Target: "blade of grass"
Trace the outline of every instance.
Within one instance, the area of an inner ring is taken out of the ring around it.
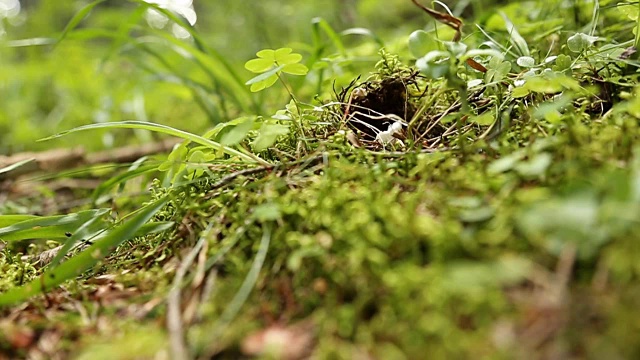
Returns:
[[[18,241],[26,239],[35,239],[42,238],[53,239],[66,238],[69,232],[73,233],[83,224],[91,219],[101,217],[107,213],[110,209],[93,209],[65,215],[52,216],[31,218],[12,225],[0,228],[0,239],[7,241]]]
[[[331,26],[326,20],[320,17],[315,17],[317,18],[312,19],[312,30],[314,34],[314,38],[320,39],[320,31],[324,32],[334,45],[340,54],[344,57],[346,57],[346,50],[340,36]]]
[[[269,163],[255,156],[250,156],[240,151],[203,137],[184,131],[160,124],[140,121],[122,121],[120,122],[98,123],[78,127],[38,140],[45,141],[65,136],[72,133],[89,130],[104,128],[112,129],[116,128],[137,129],[143,129],[182,138],[215,150],[221,150],[228,155],[237,157],[245,161],[253,163],[258,162],[265,164]]]
[[[8,173],[31,162],[35,160],[36,159],[31,158],[30,159],[26,159],[10,165],[0,168],[0,178],[2,178],[4,174]]]
[[[55,256],[51,261],[49,265],[50,269],[55,268],[61,261],[78,242],[84,239],[90,239],[96,235],[102,232],[103,230],[97,228],[99,218],[93,218],[88,221],[80,226],[73,234],[62,246]]]
[[[21,222],[39,217],[35,215],[0,215],[0,228],[3,228]]]
[[[528,45],[526,41],[520,34],[517,30],[514,25],[508,17],[503,12],[499,12],[505,22],[507,31],[510,36],[510,41],[514,47],[518,50],[520,56],[530,56],[530,51]]]
[[[67,35],[79,25],[81,21],[85,19],[94,8],[101,3],[106,0],[97,0],[90,3],[77,12],[67,24],[65,28],[58,38],[58,43],[65,39]]]
[[[64,262],[57,267],[49,271],[45,271],[41,278],[33,280],[29,283],[19,287],[13,288],[4,293],[0,294],[0,307],[14,304],[18,302],[23,301],[39,293],[52,288],[85,272],[114,250],[123,242],[132,238],[140,228],[156,214],[167,202],[169,198],[165,197],[143,207],[125,222],[109,231],[104,237],[95,242],[85,250],[79,254]]]
[[[137,177],[157,170],[158,168],[158,164],[147,164],[149,165],[144,165],[136,169],[129,170],[125,172],[111,177],[106,181],[102,182],[92,193],[91,197],[95,203],[99,203],[99,198],[106,192],[117,185],[122,184],[129,180]]]
[[[164,40],[176,48],[174,51],[188,61],[192,61],[204,71],[209,74],[209,77],[219,83],[234,102],[238,106],[243,110],[248,112],[251,111],[250,104],[252,100],[251,94],[248,88],[231,73],[229,71],[224,64],[214,57],[169,34],[158,30],[149,30],[153,35]]]
[[[155,4],[148,3],[143,0],[132,0],[135,2],[143,6],[150,7],[163,14],[176,23],[180,25],[192,36],[196,43],[198,50],[215,58],[235,81],[238,84],[243,84],[241,78],[231,63],[227,61],[225,57],[219,52],[210,47],[206,46],[206,43],[200,35],[183,17],[179,16],[174,13]]]

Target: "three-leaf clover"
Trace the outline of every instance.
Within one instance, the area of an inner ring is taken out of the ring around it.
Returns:
[[[258,52],[256,59],[249,60],[245,65],[246,69],[252,72],[261,74],[248,81],[245,85],[251,85],[250,91],[256,92],[272,86],[278,79],[280,73],[286,73],[294,75],[306,75],[309,70],[305,65],[299,63],[302,59],[302,55],[292,52],[292,48],[281,48],[276,50],[270,49],[265,49]]]

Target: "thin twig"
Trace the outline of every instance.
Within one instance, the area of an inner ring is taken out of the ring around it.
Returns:
[[[180,265],[176,272],[172,286],[167,298],[167,327],[169,332],[172,355],[172,359],[183,360],[191,359],[190,353],[185,338],[181,309],[181,290],[183,281],[186,274],[193,263],[204,244],[207,240],[207,236],[213,225],[212,221],[194,247]]]

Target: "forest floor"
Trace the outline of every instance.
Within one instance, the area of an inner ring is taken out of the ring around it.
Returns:
[[[34,154],[0,162],[0,185],[3,214],[37,205],[30,194],[45,186],[51,194],[29,215],[0,215],[0,359],[103,359],[280,358],[413,359],[490,358],[576,359],[580,358],[631,359],[640,357],[640,317],[636,314],[640,296],[640,104],[636,40],[625,38],[636,25],[629,13],[580,8],[589,20],[583,26],[540,22],[538,32],[520,34],[506,15],[497,15],[503,31],[460,39],[461,21],[443,12],[427,11],[450,32],[436,43],[432,32],[416,31],[408,40],[416,63],[382,50],[375,70],[312,105],[296,98],[270,118],[248,117],[218,126],[201,137],[135,121],[73,129],[70,133],[103,127],[147,129],[184,138],[178,147],[172,139],[146,148],[131,147],[116,153],[87,154],[67,152],[50,157]],[[58,176],[33,178],[33,171]],[[630,24],[626,29],[613,26],[624,19]],[[171,148],[170,155],[153,155]]]

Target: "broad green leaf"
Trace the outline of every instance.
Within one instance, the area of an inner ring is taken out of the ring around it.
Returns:
[[[265,59],[252,59],[245,63],[245,68],[250,71],[256,73],[262,73],[266,71],[275,67],[274,61]]]
[[[159,171],[176,171],[184,162],[188,153],[187,142],[182,142],[182,143],[175,145],[173,150],[169,154],[166,161],[165,161],[157,167]]]
[[[269,147],[274,144],[278,136],[285,135],[289,133],[289,127],[285,125],[277,124],[272,124],[264,123],[260,129],[257,137],[252,144],[255,151],[258,152],[263,150]]]
[[[269,87],[270,87],[277,82],[278,78],[277,74],[273,74],[264,79],[252,84],[250,90],[253,92],[257,92]]]
[[[530,94],[530,90],[527,88],[523,86],[519,87],[514,88],[511,94],[512,97],[515,98],[519,98],[524,97]]]
[[[592,259],[598,255],[598,250],[611,239],[606,227],[599,224],[599,214],[600,208],[598,198],[590,193],[577,193],[568,197],[562,198],[553,198],[531,206],[516,217],[516,223],[529,242],[542,247],[555,256],[559,256],[568,244],[574,244],[577,248],[579,259]]]
[[[639,12],[638,7],[635,3],[629,2],[625,3],[621,2],[622,3],[617,3],[617,4],[616,8],[630,19],[630,20],[637,21],[639,16]]]
[[[38,218],[38,216],[34,215],[0,215],[0,228],[3,228],[24,221],[36,218]]]
[[[498,159],[492,162],[487,168],[487,173],[490,175],[494,175],[508,171],[514,168],[518,162],[520,162],[527,154],[523,151],[516,151],[516,152],[509,154]]]
[[[582,33],[576,33],[567,39],[567,45],[569,49],[573,52],[579,53],[591,47],[594,43],[600,39],[600,38]]]
[[[246,136],[253,128],[255,122],[255,118],[249,117],[243,122],[235,126],[221,138],[220,142],[225,145],[230,146],[236,145],[242,141]]]
[[[536,178],[544,175],[547,169],[552,163],[552,156],[548,153],[544,152],[544,153],[535,154],[534,156],[526,161],[520,161],[514,168],[518,174],[524,177],[531,178]]]
[[[276,60],[275,51],[276,50],[268,49],[265,49],[258,51],[256,54],[258,58],[264,59],[269,61],[272,63]]]
[[[140,228],[152,218],[167,202],[169,198],[165,197],[143,207],[126,221],[120,225],[115,227],[111,230],[103,237],[97,240],[90,246],[79,254],[69,259],[50,271],[46,271],[40,278],[36,279],[25,285],[11,289],[4,293],[0,294],[0,306],[4,306],[11,305],[48,290],[80,275],[95,265],[102,259],[114,251],[121,243],[132,238]]]
[[[470,122],[473,123],[484,126],[491,125],[496,120],[492,111],[488,111],[483,114],[476,116],[470,118]]]
[[[416,58],[420,58],[424,56],[429,52],[434,50],[438,50],[438,42],[430,35],[426,32],[422,30],[417,30],[412,33],[409,37],[408,43],[409,49],[412,55]]]
[[[290,64],[286,65],[282,68],[282,72],[294,75],[305,75],[307,74],[309,70],[305,65],[296,63],[297,64]]]
[[[461,57],[467,51],[468,47],[467,45],[461,42],[455,42],[447,41],[442,43],[444,44],[444,45],[447,50],[448,51],[455,57]]]
[[[195,177],[199,177],[204,173],[204,169],[203,164],[207,163],[207,157],[202,150],[194,150],[190,155],[187,163],[186,168],[190,170],[189,174]]]
[[[562,72],[566,70],[570,70],[571,69],[572,61],[570,56],[563,54],[561,54],[556,58],[554,66],[551,68],[555,71]]]
[[[450,62],[447,60],[450,55],[448,52],[442,51],[431,51],[426,55],[416,61],[416,65],[421,71],[424,74],[428,77],[434,79],[440,78],[448,74],[450,70]]]
[[[286,58],[292,53],[293,49],[289,48],[279,48],[274,51],[274,60],[278,62],[281,60]]]
[[[541,93],[552,94],[560,92],[565,88],[564,83],[560,78],[549,79],[545,77],[537,76],[528,79],[523,87],[529,90],[534,92]]]
[[[276,59],[276,63],[283,65],[294,64],[300,62],[302,59],[302,55],[295,53],[293,53],[288,55],[277,58]]]
[[[83,224],[91,219],[101,217],[107,213],[110,209],[95,209],[78,212],[66,215],[62,215],[31,218],[2,228],[0,228],[0,239],[7,241],[16,241],[28,239],[59,239],[66,238],[68,233],[73,233]]]

